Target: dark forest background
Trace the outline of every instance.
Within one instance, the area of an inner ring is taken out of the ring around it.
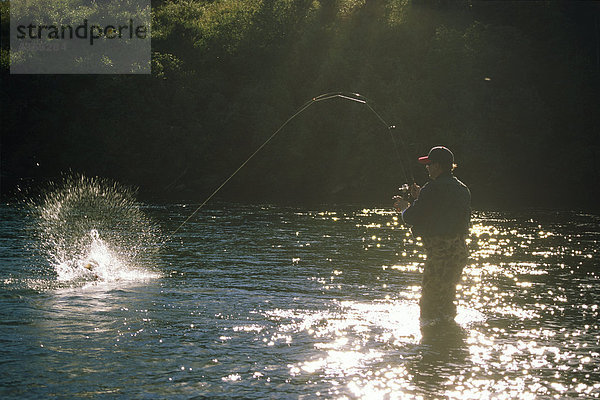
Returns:
[[[414,160],[434,145],[445,144],[455,152],[459,166],[455,174],[471,187],[475,208],[541,207],[598,209],[600,190],[600,10],[599,2],[549,1],[529,2],[413,0],[267,0],[153,1],[152,75],[10,75],[8,57],[8,2],[2,1],[2,67],[0,100],[2,113],[1,195],[8,197],[69,172],[106,177],[139,187],[142,200],[169,200],[202,201],[307,100],[328,91],[360,92],[405,141],[417,182],[425,183],[426,175]],[[227,200],[308,203],[386,203],[405,180],[388,131],[364,105],[333,98],[313,105],[294,120],[226,186],[219,196]]]

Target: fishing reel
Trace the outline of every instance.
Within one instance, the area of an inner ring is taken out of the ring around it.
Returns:
[[[398,188],[400,194],[394,196],[391,198],[395,201],[394,208],[398,211],[403,211],[406,206],[401,204],[405,202],[412,203],[414,200],[411,189],[411,186],[407,184],[404,184]]]
[[[405,202],[411,202],[410,189],[409,185],[407,184],[403,184],[402,186],[398,188],[400,194],[393,196],[392,199],[394,202],[394,208],[399,212],[403,211],[404,207],[404,206],[400,205]]]
[[[410,191],[410,186],[406,183],[401,186],[398,189],[400,193],[400,194],[393,197],[393,199],[396,199],[401,198],[407,201],[411,202],[413,199],[412,200],[412,195]]]

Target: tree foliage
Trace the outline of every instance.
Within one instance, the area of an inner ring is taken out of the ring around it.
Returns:
[[[413,160],[434,145],[445,144],[454,150],[459,166],[457,173],[472,188],[475,207],[542,206],[569,207],[596,207],[600,177],[600,114],[596,112],[600,85],[599,7],[596,3],[381,0],[167,0],[153,2],[152,75],[15,76],[7,74],[6,46],[2,49],[2,107],[3,111],[2,182],[4,194],[28,179],[48,178],[66,170],[110,177],[139,186],[147,196],[202,200],[225,179],[303,103],[321,93],[336,91],[361,92],[406,142],[409,158],[398,159],[387,130],[366,107],[339,99],[317,103],[296,118],[228,184],[222,194],[229,199],[279,201],[367,201],[386,202],[404,180],[399,164],[411,165],[420,184],[427,178]]]

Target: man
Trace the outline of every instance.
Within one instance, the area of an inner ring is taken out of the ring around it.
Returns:
[[[411,186],[412,203],[398,197],[395,204],[396,210],[401,211],[404,222],[412,226],[413,236],[421,237],[425,246],[427,258],[424,268],[420,304],[421,326],[430,326],[442,322],[452,322],[456,315],[456,307],[454,303],[456,295],[456,286],[459,282],[468,257],[468,252],[465,241],[469,229],[471,209],[471,195],[469,189],[453,175],[454,163],[454,155],[448,148],[441,146],[432,148],[427,156],[421,157],[417,160],[426,166],[431,181],[421,188],[416,183]]]

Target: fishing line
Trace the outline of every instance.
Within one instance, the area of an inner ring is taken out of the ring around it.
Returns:
[[[291,121],[315,103],[335,98],[339,98],[364,104],[373,112],[381,123],[385,125],[389,132],[397,155],[400,161],[401,169],[404,176],[405,180],[409,180],[404,166],[402,161],[403,159],[393,133],[394,126],[389,125],[370,105],[367,99],[357,93],[331,92],[314,97],[303,105],[292,115],[263,143],[218,187],[187,217],[185,221],[180,224],[175,231],[168,236],[166,242],[179,231],[184,224],[185,224],[217,194],[253,157],[257,154]],[[414,184],[414,179],[412,171],[409,166],[410,182]],[[407,152],[404,142],[401,140],[404,147],[405,153]]]
[[[396,154],[400,162],[400,166],[403,174],[406,181],[409,181],[404,164],[402,155],[400,153],[399,147],[396,141],[393,131],[397,127],[393,125],[390,125],[372,108],[368,102],[365,102],[366,105],[377,117],[387,128],[394,146]],[[408,167],[410,179],[411,184],[415,182],[412,170],[408,162]],[[403,159],[408,159],[408,152],[406,146],[400,135],[400,139],[404,149],[405,153],[405,158]]]

